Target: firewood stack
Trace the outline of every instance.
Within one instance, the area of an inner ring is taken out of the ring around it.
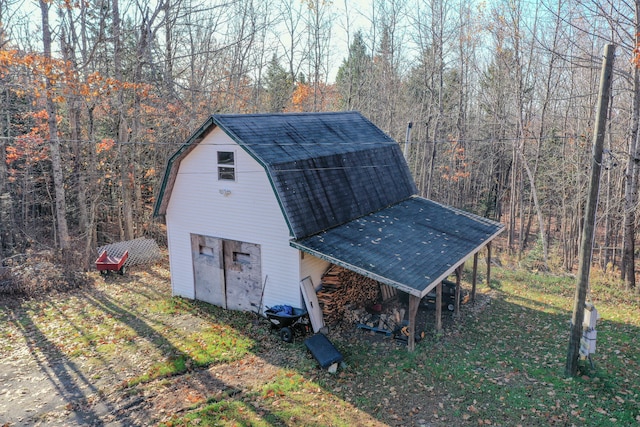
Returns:
[[[318,299],[323,311],[325,321],[329,324],[334,324],[342,319],[346,310],[369,305],[377,301],[379,297],[380,283],[338,266],[333,266],[321,277],[322,288],[317,294]]]

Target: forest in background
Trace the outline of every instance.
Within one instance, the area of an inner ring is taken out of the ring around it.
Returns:
[[[538,269],[575,269],[587,190],[600,69],[605,43],[617,45],[593,255],[604,269],[616,269],[629,288],[635,287],[635,237],[639,159],[640,77],[638,66],[640,0],[497,0],[489,2],[454,0],[372,0],[365,2],[310,0],[161,0],[0,0],[0,261],[33,249],[74,250],[89,264],[101,244],[145,236],[164,242],[163,226],[152,215],[155,198],[168,158],[210,114],[357,110],[400,143],[422,195],[505,223],[506,249]]]

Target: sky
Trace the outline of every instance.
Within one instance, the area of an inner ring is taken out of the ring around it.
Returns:
[[[334,81],[338,68],[347,55],[349,46],[354,33],[359,30],[366,32],[371,26],[371,21],[365,16],[370,13],[372,6],[372,0],[334,0],[332,5],[335,9],[336,17],[332,28],[332,44],[334,47],[333,52],[335,57],[332,61],[332,66],[328,74],[329,81]],[[350,32],[345,31],[349,26]]]
[[[374,0],[324,0],[329,2],[330,9],[333,13],[329,67],[327,76],[329,81],[333,81],[340,65],[347,55],[349,46],[354,33],[359,30],[368,33],[371,28],[370,17]],[[41,16],[37,0],[18,0],[11,5],[18,14],[29,16],[30,30],[38,32],[41,24]],[[56,31],[55,26],[56,12],[52,10],[50,14],[50,19],[53,26],[54,38]],[[154,0],[142,0],[146,1],[156,1]]]

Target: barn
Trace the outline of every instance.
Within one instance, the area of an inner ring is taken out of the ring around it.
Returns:
[[[265,307],[281,304],[302,306],[300,282],[308,278],[316,286],[329,265],[339,265],[409,294],[415,311],[417,302],[502,231],[502,224],[416,196],[417,189],[398,144],[358,112],[336,112],[332,113],[216,114],[206,120],[169,160],[157,199],[154,214],[165,217],[173,294],[208,302],[229,309],[263,312]]]

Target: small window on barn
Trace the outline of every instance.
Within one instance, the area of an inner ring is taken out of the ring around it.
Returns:
[[[200,245],[199,250],[200,255],[210,256],[213,257],[214,255],[214,249],[210,247],[206,246]]]
[[[235,181],[235,163],[234,152],[221,151],[217,152],[218,174],[218,179],[221,180],[231,181]]]
[[[250,264],[251,262],[251,255],[247,253],[237,252],[233,252],[233,261],[237,263],[244,264]]]

